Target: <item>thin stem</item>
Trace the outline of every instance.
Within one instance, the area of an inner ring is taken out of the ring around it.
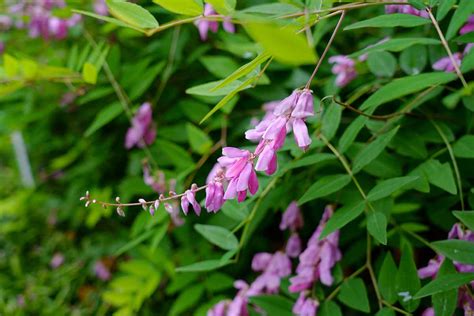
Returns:
[[[163,202],[171,200],[180,198],[186,194],[186,192],[183,193],[174,195],[170,195],[169,197],[160,197],[157,199],[150,201],[139,202],[129,203],[112,203],[96,200],[89,197],[87,192],[85,197],[81,197],[81,200],[85,200],[87,205],[87,202],[94,204],[98,204],[107,207],[107,206],[118,207],[140,206],[144,205],[150,205],[154,204],[158,199],[159,202]],[[207,185],[205,185],[192,190],[196,192],[203,190],[207,188]]]
[[[465,208],[464,204],[464,200],[462,187],[462,183],[460,174],[456,159],[451,145],[450,145],[449,141],[444,133],[437,123],[431,119],[430,120],[430,121],[437,131],[444,142],[445,144],[451,159],[454,168],[459,194],[461,205],[461,209],[463,212]]]
[[[422,237],[415,233],[409,230],[404,229],[402,226],[396,225],[399,229],[408,234],[419,241],[426,246],[432,250],[437,253],[436,249],[426,240]]]
[[[195,16],[197,17],[193,17],[174,21],[167,23],[161,25],[156,28],[150,30],[145,33],[147,36],[151,36],[154,35],[154,34],[172,27],[188,23],[192,23],[197,20],[205,17],[201,16]]]
[[[374,271],[372,265],[371,260],[372,262],[371,250],[372,246],[371,245],[371,238],[369,233],[367,230],[367,246],[366,263],[367,267],[374,290],[378,301],[379,309],[383,308],[382,307],[382,302],[383,300],[380,293]]]
[[[443,34],[433,14],[432,13],[431,8],[427,7],[429,8],[426,9],[433,24],[446,51],[447,52],[453,66],[457,75],[461,81],[464,87],[467,88],[469,87],[462,73],[459,68],[458,64],[454,58],[453,54],[448,44],[446,39]]]
[[[393,1],[391,2],[380,2],[368,3],[362,2],[342,5],[326,9],[312,11],[308,13],[311,14],[319,14],[328,12],[332,12],[342,10],[348,10],[357,9],[369,6],[379,5],[400,4],[406,4],[406,2],[398,1]],[[299,13],[295,13],[282,16],[281,18],[287,18],[298,17],[306,14],[304,13],[306,12],[297,12]]]
[[[391,309],[399,313],[404,315],[408,315],[411,316],[412,314],[401,309],[397,307],[396,307],[389,303],[383,300],[382,303]]]
[[[393,113],[392,114],[382,115],[371,115],[364,112],[356,108],[355,108],[349,104],[338,100],[337,100],[334,95],[332,98],[333,102],[334,102],[358,114],[364,116],[368,117],[375,120],[384,120],[384,121],[394,117],[401,116],[408,114],[412,114],[411,113],[402,111]]]
[[[319,69],[319,68],[327,53],[332,44],[333,41],[338,31],[345,16],[345,11],[343,10],[342,9],[340,18],[323,52],[317,63],[317,64],[305,87],[305,89],[309,89],[311,83]]]

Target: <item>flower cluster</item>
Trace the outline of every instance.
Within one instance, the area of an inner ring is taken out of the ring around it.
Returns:
[[[420,268],[417,275],[421,278],[435,278],[444,260],[444,256],[438,255],[435,259],[431,259],[426,267]],[[459,307],[463,308],[465,312],[465,315],[471,315],[474,311],[474,300],[465,288],[459,288],[458,303]],[[453,226],[448,235],[448,239],[455,239],[464,240],[470,242],[474,242],[474,233],[469,230],[464,230],[458,223]],[[474,265],[466,264],[454,261],[453,263],[457,271],[461,273],[470,273],[474,272]],[[431,307],[422,314],[427,316],[434,315],[434,310]],[[471,282],[471,287],[474,287],[474,282]]]
[[[337,86],[341,87],[345,86],[357,77],[357,73],[355,68],[356,64],[355,60],[347,56],[341,55],[336,55],[338,56],[333,56],[329,58],[328,62],[335,65],[332,68],[332,73],[336,75],[336,80],[335,82]]]
[[[156,135],[156,127],[153,121],[152,116],[152,108],[150,103],[147,102],[142,104],[135,115],[132,120],[132,126],[128,130],[125,139],[125,147],[129,149],[135,146],[142,148],[146,145],[150,145],[154,142]]]
[[[415,9],[415,8],[408,4],[406,5],[386,5],[385,10],[386,14],[399,13],[408,14],[418,16],[425,18],[426,18],[430,17],[426,11],[422,10]],[[407,0],[402,0],[399,2],[407,2]]]
[[[339,235],[339,231],[335,231],[320,241],[320,237],[326,223],[332,215],[334,211],[333,206],[330,205],[326,207],[321,220],[315,231],[307,243],[307,247],[299,256],[299,263],[296,270],[297,275],[290,279],[291,284],[289,288],[290,292],[300,292],[300,297],[294,307],[293,311],[297,314],[303,314],[302,310],[304,310],[304,315],[315,315],[318,303],[310,298],[306,298],[309,289],[311,289],[314,283],[318,281],[325,285],[330,286],[333,282],[333,278],[331,272],[332,267],[343,258],[338,247]],[[309,314],[308,307],[314,307],[314,312]],[[305,302],[309,299],[309,302]]]
[[[77,25],[81,20],[81,16],[78,14],[73,14],[68,18],[61,18],[54,15],[52,10],[65,7],[65,2],[62,0],[39,0],[29,1],[21,0],[9,5],[7,12],[8,12],[8,16],[2,16],[2,20],[6,22],[8,19],[8,23],[2,23],[8,25],[8,27],[13,26],[19,29],[27,29],[30,37],[35,38],[41,37],[46,40],[53,39],[60,40],[66,38],[69,29]]]
[[[281,231],[288,229],[291,231],[291,235],[287,242],[285,252],[289,257],[294,258],[298,256],[301,252],[301,240],[297,231],[304,226],[303,219],[298,206],[296,202],[292,202],[288,207],[284,213],[279,227]]]
[[[201,40],[203,41],[207,40],[209,30],[210,32],[216,33],[219,27],[219,23],[216,21],[212,21],[205,18],[199,18],[195,23],[198,29],[200,36]],[[224,30],[230,33],[235,33],[235,26],[231,21],[230,17],[224,19],[223,24]],[[204,6],[204,10],[203,15],[205,17],[212,16],[217,14],[211,4],[206,3]]]

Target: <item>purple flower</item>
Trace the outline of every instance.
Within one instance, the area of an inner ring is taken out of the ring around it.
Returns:
[[[163,193],[166,191],[166,187],[165,176],[163,172],[159,170],[156,176],[152,174],[151,169],[148,163],[144,163],[143,166],[143,177],[144,183],[152,188],[155,192],[159,193]]]
[[[64,263],[65,259],[62,253],[58,253],[58,252],[54,254],[50,262],[50,266],[52,269],[56,269],[58,268]]]
[[[339,234],[338,230],[321,240],[319,238],[326,223],[332,215],[334,210],[332,206],[326,206],[323,216],[318,226],[308,242],[307,247],[299,256],[299,263],[296,269],[297,275],[290,279],[291,284],[289,288],[290,292],[299,292],[311,288],[313,284],[319,280],[325,285],[330,286],[333,282],[333,278],[331,272],[332,267],[343,257],[338,247]]]
[[[434,309],[430,307],[430,308],[425,309],[422,314],[421,316],[435,316],[435,314]]]
[[[146,102],[140,107],[132,120],[132,126],[128,129],[125,140],[125,146],[128,150],[134,146],[141,148],[147,145],[152,144],[156,136],[156,128],[153,122],[152,117],[152,109],[150,103]]]
[[[437,61],[432,65],[433,69],[448,72],[454,72],[455,68],[449,56],[447,56],[442,58]],[[460,66],[462,58],[462,54],[460,53],[455,53],[454,55],[453,53],[454,60],[455,60],[458,67]]]
[[[294,258],[298,257],[301,252],[301,248],[302,248],[301,244],[301,240],[298,234],[296,233],[292,233],[292,234],[288,240],[286,245],[285,252],[289,257]]]
[[[269,294],[277,293],[280,286],[281,278],[285,277],[291,274],[291,262],[287,255],[281,252],[277,252],[274,254],[262,253],[256,254],[252,263],[252,268],[255,271],[262,271],[262,274],[256,278],[252,284],[251,284],[247,294],[249,296],[259,295],[264,293]]]
[[[109,12],[108,13],[108,8],[106,4],[105,0],[94,0],[93,5],[94,12],[100,15],[107,16]]]
[[[201,211],[201,207],[199,203],[197,202],[195,198],[195,194],[197,187],[194,183],[190,190],[186,190],[181,198],[181,206],[184,213],[186,216],[188,213],[190,203],[191,204],[194,210],[195,214],[199,216]]]
[[[225,177],[229,182],[224,195],[224,200],[232,199],[237,197],[238,201],[241,202],[247,197],[247,189],[252,195],[256,193],[258,189],[258,181],[257,176],[253,167],[253,156],[249,151],[231,147],[223,147],[222,152],[223,156],[218,159],[219,163],[226,168]]]
[[[307,294],[305,290],[305,292],[301,292],[294,306],[293,307],[293,313],[300,316],[316,316],[317,309],[319,305],[318,301],[311,298],[306,297]]]
[[[336,75],[336,85],[340,87],[344,87],[354,79],[357,77],[357,73],[355,69],[355,61],[347,56],[341,55],[336,55],[338,56],[333,56],[329,58],[329,63],[335,64],[332,68],[332,73]]]
[[[416,9],[410,5],[406,4],[408,5],[386,5],[385,7],[385,11],[387,14],[398,13],[408,14],[418,16],[425,18],[428,18],[429,16],[427,12],[423,10],[420,10]],[[406,0],[402,0],[399,2],[407,2]]]
[[[465,34],[474,31],[474,15],[471,15],[468,19],[467,23],[461,28],[459,32],[461,34]]]
[[[110,271],[106,265],[100,260],[99,260],[95,262],[94,267],[94,272],[97,277],[98,278],[103,281],[106,281],[110,279],[111,278],[111,274]]]
[[[226,311],[229,305],[230,301],[226,300],[225,300],[216,304],[212,309],[208,310],[207,315],[208,316],[226,316]]]
[[[295,231],[303,227],[303,219],[299,208],[296,201],[292,201],[289,205],[283,214],[281,222],[279,226],[280,230],[284,230],[289,228],[293,231]]]
[[[206,198],[205,205],[208,212],[212,212],[211,211],[215,213],[221,208],[224,203],[224,188],[221,182],[215,181],[217,182],[213,182],[209,183],[206,189]]]
[[[211,21],[204,18],[199,18],[195,23],[198,29],[200,36],[201,40],[203,41],[207,40],[209,30],[215,34],[218,30],[219,25],[217,21]],[[235,26],[231,22],[230,17],[224,19],[223,23],[223,27],[226,32],[233,33],[235,32]],[[204,5],[204,9],[203,16],[205,17],[215,15],[217,14],[213,8],[211,4],[207,3]]]
[[[309,136],[307,127],[305,123],[302,119],[295,119],[292,126],[295,139],[296,142],[298,146],[304,150],[306,150],[312,142],[310,137]]]

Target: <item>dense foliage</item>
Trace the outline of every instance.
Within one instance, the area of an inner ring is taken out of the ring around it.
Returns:
[[[331,315],[474,315],[474,210],[474,85],[474,0],[433,0],[342,2],[331,0],[154,0],[126,1],[0,0],[0,236],[0,314],[5,315]]]

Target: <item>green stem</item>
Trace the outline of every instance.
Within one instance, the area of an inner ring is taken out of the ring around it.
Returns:
[[[333,299],[337,294],[340,290],[343,283],[349,279],[353,278],[360,274],[367,269],[367,265],[365,263],[364,265],[350,275],[344,278],[342,282],[329,294],[325,300],[328,301]]]

